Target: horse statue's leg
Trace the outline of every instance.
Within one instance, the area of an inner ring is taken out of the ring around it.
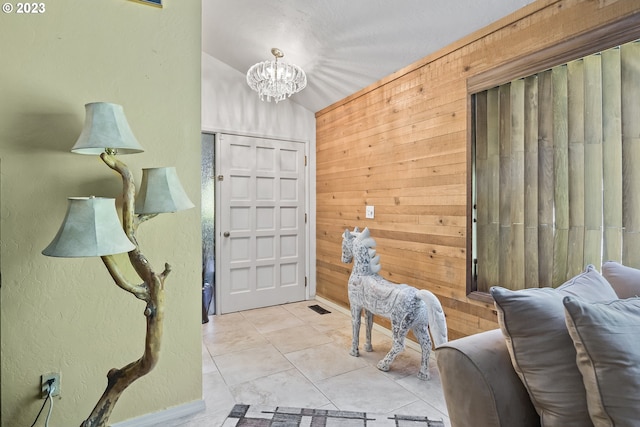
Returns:
[[[359,356],[359,335],[361,319],[361,315],[362,307],[351,302],[352,330],[352,346],[350,351],[350,355],[357,357]]]
[[[424,322],[418,322],[412,329],[421,347],[421,366],[417,377],[422,380],[430,380],[429,365],[429,361],[432,345],[428,330],[428,325],[426,321]]]
[[[391,319],[392,327],[392,336],[393,340],[392,347],[384,358],[377,363],[377,368],[385,372],[389,370],[391,364],[399,353],[403,351],[405,347],[405,338],[409,329],[409,325],[403,320],[405,319],[392,315]]]
[[[368,353],[373,351],[372,343],[371,339],[373,322],[373,313],[365,308],[364,313],[365,311],[366,329],[366,340],[365,349]]]

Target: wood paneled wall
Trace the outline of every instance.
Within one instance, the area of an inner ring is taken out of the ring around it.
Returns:
[[[540,0],[503,19],[417,62],[325,109],[316,113],[317,145],[317,295],[348,308],[347,282],[351,266],[341,263],[341,235],[345,228],[368,227],[377,243],[377,253],[381,256],[382,275],[392,281],[430,290],[440,298],[447,316],[450,340],[497,327],[493,304],[469,298],[467,292],[468,179],[470,106],[467,79],[527,56],[534,58],[536,52],[559,45],[567,40],[639,13],[640,0]],[[375,219],[365,219],[365,205],[375,205]],[[389,324],[381,319],[375,319],[384,325]]]

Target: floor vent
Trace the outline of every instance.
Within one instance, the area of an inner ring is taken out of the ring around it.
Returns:
[[[317,305],[313,305],[309,306],[310,309],[320,314],[323,314],[332,313],[328,310],[327,310],[319,305],[315,304]]]

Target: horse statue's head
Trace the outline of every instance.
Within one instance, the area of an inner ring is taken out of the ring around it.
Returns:
[[[375,241],[370,235],[370,229],[366,228],[360,233],[356,227],[352,233],[347,229],[343,235],[342,250],[342,261],[348,263],[354,260],[354,272],[365,275],[374,274],[378,273],[381,268],[378,257],[374,248],[376,245]]]
[[[358,227],[355,227],[353,233],[346,228],[343,234],[342,247],[342,263],[348,263],[352,262],[353,258],[353,241],[360,233]]]

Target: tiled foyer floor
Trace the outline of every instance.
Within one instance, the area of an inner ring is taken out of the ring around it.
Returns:
[[[374,366],[390,348],[391,339],[382,332],[373,330],[373,353],[363,351],[364,327],[361,328],[360,358],[350,356],[351,324],[348,315],[316,301],[306,301],[290,304],[210,317],[210,321],[202,326],[203,342],[203,397],[206,403],[206,410],[188,418],[174,421],[164,427],[219,427],[235,403],[271,406],[287,406],[397,414],[422,415],[449,423],[438,372],[432,357],[430,368],[431,380],[423,381],[416,378],[421,358],[418,351],[408,347],[397,358],[389,372],[381,372]],[[332,312],[320,315],[308,307],[317,303]]]

